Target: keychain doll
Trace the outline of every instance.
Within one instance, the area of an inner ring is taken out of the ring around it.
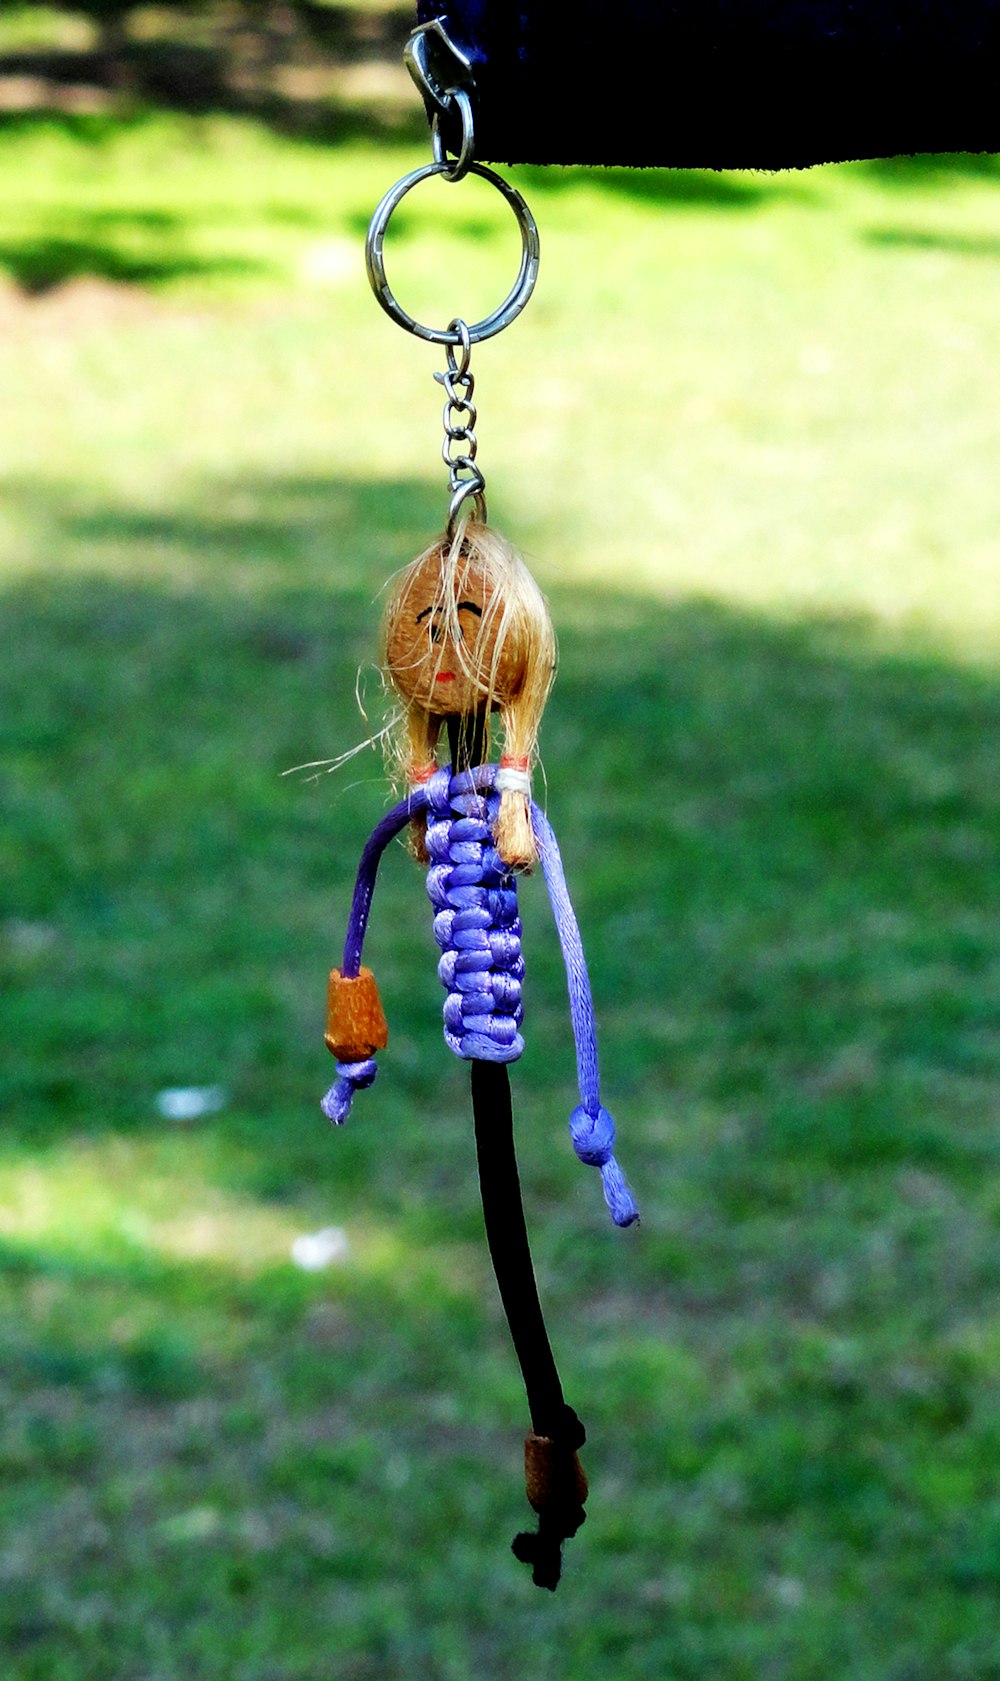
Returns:
[[[527,1386],[533,1427],[526,1443],[526,1494],[539,1515],[539,1535],[520,1535],[513,1545],[543,1586],[558,1582],[561,1541],[582,1523],[586,1484],[576,1453],[584,1431],[562,1396],[537,1300],[517,1182],[506,1065],[521,1056],[523,960],[515,874],[541,862],[566,965],[581,1100],[569,1118],[572,1143],[581,1162],[599,1168],[611,1217],[621,1227],[637,1221],[637,1208],[613,1154],[614,1123],[601,1103],[593,1009],[584,955],[552,828],[529,794],[540,717],[554,674],[555,639],[544,598],[524,564],[505,540],[480,522],[465,519],[402,572],[389,599],[384,626],[384,667],[404,706],[399,750],[410,793],[378,824],[361,855],[341,965],[330,974],[326,1044],[337,1059],[337,1079],[322,1103],[327,1117],[339,1125],[346,1121],[356,1089],[371,1086],[388,1034],[374,976],[360,964],[379,862],[386,845],[409,824],[415,855],[428,863],[426,883],[441,955],[437,970],[446,991],[443,1034],[450,1050],[472,1064],[473,1104],[487,1231],[497,1276]],[[485,762],[492,713],[501,715],[505,749],[498,766]],[[444,728],[451,762],[439,766],[436,755]]]
[[[387,1027],[373,975],[360,962],[379,860],[387,843],[409,822],[417,856],[428,860],[427,891],[435,911],[434,934],[442,953],[437,972],[445,988],[444,1035],[448,1047],[463,1060],[507,1064],[523,1052],[521,986],[524,973],[515,872],[542,863],[566,965],[581,1101],[569,1120],[573,1144],[580,1160],[601,1170],[605,1198],[615,1224],[626,1227],[637,1219],[637,1209],[612,1152],[615,1125],[600,1102],[596,1036],[585,960],[553,830],[529,794],[539,721],[554,674],[555,640],[545,600],[522,560],[504,539],[480,523],[462,522],[453,538],[443,537],[401,573],[388,603],[384,629],[385,671],[404,703],[402,757],[410,793],[377,827],[362,854],[341,967],[330,974],[327,1046],[338,1059],[338,1079],[324,1100],[324,1113],[338,1125],[346,1119],[354,1092],[375,1079],[374,1052],[387,1044]],[[490,713],[500,711],[506,747],[498,766],[485,763]],[[443,723],[454,742],[451,764],[439,768],[435,754]]]
[[[444,999],[444,1038],[451,1052],[470,1063],[474,1126],[485,1226],[497,1281],[525,1384],[532,1426],[525,1444],[526,1497],[538,1516],[538,1532],[517,1535],[512,1548],[540,1585],[554,1590],[560,1577],[562,1544],[583,1523],[587,1484],[577,1453],[585,1438],[584,1427],[564,1399],[538,1299],[523,1214],[514,1145],[508,1065],[523,1053],[523,974],[516,876],[541,864],[566,966],[580,1098],[568,1125],[579,1160],[598,1169],[612,1220],[623,1228],[637,1222],[638,1210],[613,1153],[615,1125],[601,1102],[594,1016],[586,963],[553,829],[530,795],[539,726],[555,670],[555,638],[545,599],[521,558],[487,523],[485,480],[477,463],[471,346],[507,325],[523,309],[537,276],[538,230],[521,196],[497,175],[471,161],[471,122],[465,105],[469,131],[458,162],[447,161],[435,139],[435,162],[402,179],[383,199],[368,230],[368,275],[384,309],[408,330],[447,347],[447,371],[434,376],[445,389],[443,456],[451,474],[447,531],[395,578],[383,624],[383,670],[401,705],[396,756],[407,794],[376,826],[361,854],[340,967],[330,973],[326,1044],[337,1060],[337,1077],[322,1103],[327,1118],[339,1125],[347,1119],[356,1091],[372,1086],[389,1033],[373,974],[360,963],[380,859],[391,840],[408,828],[414,856],[425,865]],[[443,330],[423,327],[402,311],[386,281],[381,246],[391,212],[410,188],[434,173],[454,180],[471,171],[495,184],[514,209],[522,235],[522,267],[513,291],[493,315],[471,327],[456,318]],[[489,734],[497,716],[504,736],[499,763],[490,763]]]

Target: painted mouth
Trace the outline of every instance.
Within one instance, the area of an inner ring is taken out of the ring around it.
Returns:
[[[454,680],[455,673],[451,671],[439,672],[435,675],[435,682],[440,683]]]

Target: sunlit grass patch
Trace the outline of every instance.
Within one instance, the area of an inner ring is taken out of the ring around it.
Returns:
[[[414,1244],[403,1231],[362,1219],[351,1224],[330,1263],[312,1278],[294,1275],[296,1238],[304,1237],[302,1201],[260,1200],[210,1182],[222,1167],[232,1178],[240,1152],[218,1137],[202,1148],[191,1138],[164,1145],[143,1137],[126,1138],[111,1134],[8,1158],[0,1168],[0,1234],[10,1265],[99,1282],[133,1278],[140,1284],[180,1288],[191,1304],[202,1290],[219,1305],[231,1285],[259,1280],[263,1305],[270,1290],[282,1310],[293,1304],[303,1309],[315,1296],[364,1295],[367,1285],[398,1292],[401,1314],[422,1290],[455,1304],[482,1284],[480,1265],[454,1245]],[[335,1159],[331,1159],[327,1199],[336,1193]],[[323,1203],[316,1198],[311,1210],[318,1218]]]

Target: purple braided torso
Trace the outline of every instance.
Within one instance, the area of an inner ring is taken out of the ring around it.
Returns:
[[[442,953],[437,970],[448,995],[444,1007],[444,1037],[450,1049],[461,1058],[503,1062],[515,1061],[523,1052],[521,987],[524,971],[515,877],[499,857],[492,834],[501,796],[491,787],[481,792],[473,786],[471,776],[453,778],[443,768],[427,782],[427,846],[431,861],[425,882],[434,911],[434,934]]]
[[[360,860],[344,947],[342,976],[357,978],[379,861],[386,846],[414,816],[427,811],[427,845],[431,860],[426,887],[435,911],[434,932],[442,953],[438,972],[447,992],[444,1036],[451,1050],[465,1060],[511,1062],[523,1052],[521,986],[524,973],[515,877],[497,853],[492,836],[501,797],[494,787],[498,766],[484,765],[453,776],[443,767],[385,816],[370,836]],[[532,803],[531,819],[566,966],[581,1101],[569,1118],[573,1146],[580,1160],[600,1170],[605,1197],[615,1223],[625,1227],[638,1219],[638,1211],[613,1153],[615,1130],[611,1114],[601,1105],[595,1020],[585,959],[554,833],[543,812]],[[356,1063],[337,1062],[338,1078],[322,1100],[324,1113],[339,1126],[347,1119],[355,1091],[373,1084],[378,1068],[372,1055]]]

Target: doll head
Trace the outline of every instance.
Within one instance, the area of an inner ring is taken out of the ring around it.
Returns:
[[[405,706],[405,731],[400,748],[407,782],[424,781],[436,765],[435,754],[442,721],[499,712],[504,732],[503,765],[529,772],[535,757],[538,727],[555,670],[555,639],[545,600],[522,560],[504,539],[482,524],[469,522],[451,539],[441,538],[398,575],[387,605],[383,629],[385,670]],[[509,866],[529,867],[537,858],[525,793],[507,788],[502,792],[496,839],[501,856]]]

